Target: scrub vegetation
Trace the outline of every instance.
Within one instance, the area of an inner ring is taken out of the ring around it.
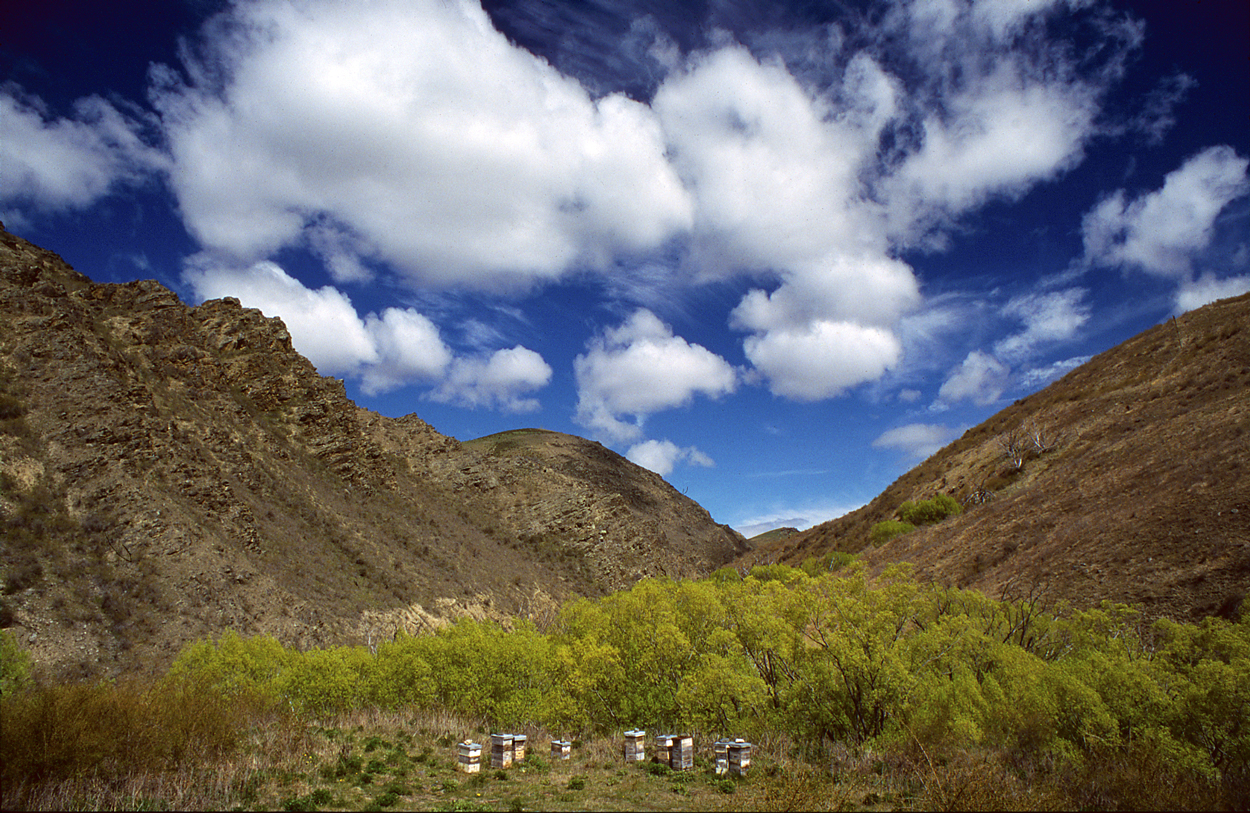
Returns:
[[[570,601],[546,628],[463,619],[430,634],[398,637],[375,646],[296,650],[267,637],[222,636],[186,647],[163,678],[151,684],[41,684],[27,680],[21,650],[6,640],[4,673],[24,676],[4,685],[3,807],[250,807],[291,809],[945,809],[1246,809],[1250,801],[1250,622],[1211,617],[1198,624],[1145,620],[1135,608],[1111,604],[1081,611],[1049,606],[1036,592],[1021,601],[995,601],[980,593],[918,583],[900,566],[872,581],[853,563],[815,576],[783,565],[757,568],[743,578],[727,570],[698,581],[645,580],[611,596]],[[634,727],[693,733],[700,755],[692,772],[673,773],[623,763],[620,733]],[[529,732],[532,758],[509,769],[466,775],[455,772],[456,742],[487,739],[491,731]],[[750,775],[729,782],[711,772],[710,743],[721,736],[743,736],[758,746]],[[542,751],[549,737],[576,741],[573,760],[553,763]]]

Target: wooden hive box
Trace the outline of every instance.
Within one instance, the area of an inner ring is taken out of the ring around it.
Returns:
[[[492,734],[491,763],[492,768],[506,768],[511,766],[513,761],[513,744],[514,738],[512,734]]]
[[[458,759],[457,766],[458,770],[467,773],[476,773],[480,771],[480,767],[481,745],[470,741],[460,742],[458,749]]]
[[[644,760],[645,756],[645,738],[646,734],[645,730],[631,730],[624,733],[624,757],[627,762],[639,762]]]
[[[740,738],[728,743],[728,772],[741,776],[746,774],[750,767],[753,745]]]
[[[670,755],[669,765],[673,770],[682,771],[689,770],[693,767],[694,747],[692,735],[679,735],[674,737]]]
[[[653,759],[659,763],[670,764],[672,747],[675,739],[674,735],[662,735],[656,737],[654,741],[654,750]]]

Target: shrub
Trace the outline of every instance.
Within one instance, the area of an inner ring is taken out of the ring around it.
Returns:
[[[896,520],[885,520],[873,526],[870,532],[870,541],[875,546],[883,545],[891,539],[895,537],[915,530],[916,525]]]
[[[934,524],[952,516],[962,513],[962,506],[952,497],[945,494],[940,494],[930,499],[917,502],[907,501],[903,503],[898,510],[898,517],[905,522],[917,525]]]
[[[22,649],[10,630],[0,630],[0,700],[5,699],[30,686],[31,660],[30,654]]]

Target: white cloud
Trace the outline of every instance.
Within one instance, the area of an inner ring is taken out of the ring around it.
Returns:
[[[440,402],[518,412],[537,410],[538,401],[524,396],[547,385],[553,372],[538,353],[520,346],[457,359],[441,337],[438,327],[427,317],[413,309],[389,308],[360,317],[347,296],[331,286],[311,291],[273,262],[264,261],[242,269],[200,255],[189,264],[183,275],[199,300],[235,296],[244,305],[282,319],[291,335],[294,348],[310,360],[321,374],[359,378],[362,390],[371,396],[412,384],[435,385],[429,397]]]
[[[769,388],[774,394],[802,401],[813,401],[835,396],[852,386],[878,378],[888,369],[898,363],[901,356],[901,344],[891,332],[877,327],[867,327],[851,322],[834,322],[818,320],[797,329],[779,329],[748,337],[743,343],[748,359],[769,378]]]
[[[482,287],[519,286],[558,275],[575,262],[601,262],[615,252],[651,249],[690,224],[689,196],[665,159],[662,132],[647,107],[616,94],[593,100],[577,82],[507,41],[477,4],[461,0],[381,0],[365,5],[309,0],[300,4],[262,0],[235,6],[206,27],[202,45],[185,64],[190,80],[181,82],[170,69],[156,71],[151,96],[163,119],[175,165],[170,178],[188,227],[204,245],[252,259],[300,242],[309,222],[328,222],[356,239],[352,250],[382,259],[417,280]]]
[[[667,476],[677,464],[683,462],[702,467],[714,467],[712,459],[695,447],[679,447],[671,441],[666,440],[647,440],[630,447],[625,455],[629,460],[662,476]]]
[[[1024,330],[1001,340],[994,345],[995,355],[1001,359],[1013,360],[1027,358],[1038,344],[1071,338],[1089,318],[1090,308],[1083,302],[1086,291],[1077,287],[1066,290],[1015,297],[1004,306],[1002,314],[1018,318],[1026,324]]]
[[[892,234],[903,243],[915,243],[933,229],[995,197],[1015,198],[1040,181],[1051,180],[1081,161],[1085,141],[1094,134],[1095,91],[1081,83],[1050,84],[1021,75],[1020,65],[1005,63],[986,76],[972,77],[966,88],[946,99],[942,110],[929,113],[922,123],[923,143],[884,184],[887,191]]]
[[[898,449],[917,459],[925,459],[932,455],[959,434],[960,430],[942,425],[914,423],[886,431],[870,444],[875,448]]]
[[[853,64],[859,68],[848,79],[861,93],[853,101],[857,108],[835,119],[831,100],[810,95],[780,61],[760,62],[742,46],[734,45],[696,56],[688,70],[671,75],[657,91],[652,105],[673,148],[674,162],[696,201],[694,227],[706,274],[785,269],[822,260],[835,250],[862,249],[866,238],[872,250],[880,250],[880,228],[865,228],[874,216],[873,207],[863,204],[858,175],[866,158],[876,149],[878,129],[887,122],[894,106],[889,82],[866,54]],[[870,73],[880,78],[886,89],[866,77]]]
[[[735,390],[738,375],[728,362],[705,348],[678,337],[649,310],[637,310],[621,327],[608,330],[588,343],[587,352],[575,358],[574,367],[579,395],[575,421],[617,441],[636,439],[641,433],[641,422],[652,413],[689,404],[697,393],[715,398]],[[633,416],[634,424],[621,420],[621,416]]]
[[[1237,296],[1250,291],[1250,275],[1236,276],[1220,279],[1208,274],[1181,285],[1176,294],[1176,309],[1178,313],[1192,310],[1220,299]]]
[[[441,376],[452,359],[452,353],[442,340],[438,329],[430,319],[412,309],[387,308],[379,315],[371,313],[364,318],[364,325],[377,351],[378,361],[363,366],[362,375],[362,389],[368,394],[373,395],[399,388],[410,383],[431,381]]]
[[[970,400],[977,405],[986,406],[995,402],[1007,386],[1009,370],[1004,364],[992,356],[980,351],[972,351],[950,375],[940,388],[938,398],[941,403],[950,404],[963,400]]]
[[[800,505],[778,506],[770,510],[754,513],[732,523],[733,527],[749,539],[754,536],[780,527],[792,527],[802,531],[821,523],[840,517],[861,507],[864,503],[852,504],[828,504],[808,503]]]
[[[520,345],[509,349],[498,350],[488,356],[455,359],[442,385],[431,395],[432,400],[472,407],[495,407],[510,412],[532,412],[540,408],[537,399],[524,397],[525,394],[545,387],[551,381],[552,369],[539,354]]]
[[[1090,360],[1091,356],[1080,356],[1057,361],[1043,367],[1030,369],[1020,374],[1017,384],[1022,389],[1029,391],[1037,389],[1059,378]]]
[[[144,182],[164,165],[164,157],[141,138],[143,123],[122,113],[110,103],[96,96],[81,99],[74,105],[74,118],[53,119],[39,100],[25,95],[15,85],[0,87],[0,120],[3,124],[3,136],[0,140],[0,206],[29,206],[45,212],[85,208],[123,184]]]
[[[363,366],[377,363],[381,357],[373,336],[346,295],[329,286],[311,291],[276,264],[266,261],[242,268],[217,262],[202,254],[190,261],[183,276],[199,300],[230,296],[238,298],[245,307],[257,308],[267,315],[281,317],[291,335],[295,348],[312,362],[323,375],[357,375]]]
[[[915,272],[899,258],[911,249],[941,247],[962,217],[992,199],[1013,199],[1077,165],[1097,129],[1098,107],[1141,35],[1140,26],[1088,14],[1090,47],[1078,55],[1042,22],[1084,0],[917,0],[893,5],[851,39],[831,31],[819,38],[775,33],[775,57],[719,37],[707,51],[684,55],[645,20],[633,29],[635,50],[648,41],[658,86],[650,105],[616,94],[598,95],[504,37],[474,0],[379,0],[357,5],[330,0],[256,0],[228,5],[183,50],[182,72],[156,65],[149,89],[167,156],[145,147],[138,122],[98,99],[81,101],[75,120],[51,121],[36,104],[0,94],[17,136],[0,144],[6,166],[19,167],[10,197],[58,207],[85,205],[117,184],[162,169],[188,229],[206,250],[243,268],[293,246],[319,256],[337,284],[393,271],[413,285],[515,292],[579,269],[605,271],[624,258],[631,268],[661,270],[667,286],[645,269],[616,288],[668,292],[689,279],[752,279],[752,287],[729,317],[754,368],[748,374],[782,397],[817,401],[880,378],[910,351],[904,321],[924,304]],[[346,345],[334,348],[301,327],[303,345],[328,368],[359,375],[370,392],[418,379],[443,381],[437,395],[452,402],[521,408],[540,368],[515,366],[517,389],[476,383],[492,369],[486,355],[456,362],[427,317],[407,309],[360,318],[337,290],[286,292],[293,321],[319,314],[345,326]],[[579,358],[579,422],[620,439],[636,439],[647,413],[733,390],[737,377],[723,359],[670,335],[611,347],[601,342]],[[1101,262],[1156,262],[1160,245],[1192,244],[1191,234],[1144,230],[1154,209],[1183,196],[1185,165],[1159,194],[1160,205],[1113,196],[1087,218],[1087,253]],[[637,394],[612,383],[602,370],[624,373],[624,382],[647,379],[629,365],[645,360],[644,349],[691,364],[699,377],[685,386],[658,372],[657,386]],[[999,348],[1009,358],[1063,331],[1059,320],[1026,320],[1026,330]],[[1227,146],[1204,176],[1213,195],[1231,167]],[[1160,97],[1159,123],[1182,87]]]
[[[1096,265],[1136,267],[1153,274],[1184,281],[1191,275],[1193,257],[1209,245],[1217,217],[1228,203],[1250,192],[1250,183],[1247,179],[1248,162],[1228,146],[1215,146],[1191,156],[1181,167],[1167,175],[1161,188],[1131,200],[1120,190],[1103,200],[1084,217],[1083,232],[1087,261]]]

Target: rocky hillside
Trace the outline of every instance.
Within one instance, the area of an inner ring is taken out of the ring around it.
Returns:
[[[97,285],[59,259],[0,228],[0,523],[3,590],[0,624],[13,629],[43,665],[61,674],[104,674],[163,667],[185,642],[230,628],[245,634],[264,632],[301,645],[377,640],[402,628],[417,630],[459,615],[547,618],[569,596],[603,594],[648,575],[704,574],[745,552],[745,541],[658,477],[593,442],[555,433],[525,430],[463,444],[440,434],[414,415],[392,420],[359,408],[346,397],[341,381],[323,377],[295,351],[282,323],[227,298],[191,308],[155,281]]]
[[[913,562],[919,574],[944,583],[977,588],[993,595],[1030,595],[1089,607],[1104,599],[1141,604],[1148,614],[1190,619],[1212,614],[1235,615],[1250,587],[1250,294],[1214,303],[1161,324],[1100,355],[1043,390],[1015,403],[965,434],[895,482],[868,505],[848,515],[756,549],[742,563],[781,561],[795,564],[836,551],[859,552],[877,569],[893,561]],[[871,530],[878,523],[895,518],[904,501],[928,500],[938,494],[949,494],[965,505],[963,514],[871,546]]]

